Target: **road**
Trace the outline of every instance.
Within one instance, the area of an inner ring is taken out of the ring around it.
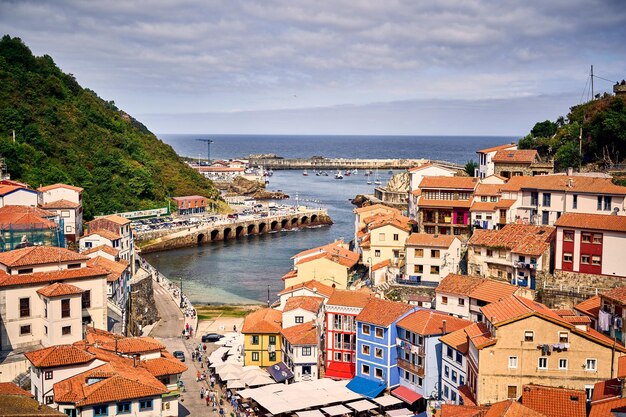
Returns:
[[[153,281],[154,297],[157,309],[161,319],[154,327],[150,334],[152,337],[159,338],[165,338],[180,337],[185,324],[184,318],[179,306],[172,298],[168,291],[162,287],[157,283]]]

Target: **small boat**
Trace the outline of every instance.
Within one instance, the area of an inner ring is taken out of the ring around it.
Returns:
[[[358,173],[358,169],[354,169],[352,173],[352,174],[357,175]]]
[[[343,179],[343,175],[342,175],[341,171],[338,170],[336,174],[335,175],[335,179]]]
[[[371,179],[368,178],[367,183],[368,185],[372,185],[372,183]]]
[[[350,170],[346,170],[344,175],[346,176],[350,176],[351,175],[351,171]]]
[[[322,172],[322,176],[328,176],[329,175],[328,172],[324,171]]]
[[[382,183],[380,178],[378,174],[378,170],[376,170],[376,176],[375,174],[374,184],[377,185],[381,185]]]
[[[392,175],[393,174],[393,170],[389,170],[388,173],[388,174]]]
[[[307,171],[305,169],[303,172],[303,176],[308,176],[309,175]]]
[[[270,178],[274,173],[272,169],[270,169],[267,173]]]

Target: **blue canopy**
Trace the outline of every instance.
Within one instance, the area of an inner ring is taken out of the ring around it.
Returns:
[[[270,366],[266,368],[267,372],[273,377],[276,382],[282,382],[289,379],[294,377],[294,375],[284,362],[279,362],[274,365]]]
[[[364,396],[368,398],[374,398],[380,394],[386,387],[386,386],[382,381],[378,380],[372,380],[357,376],[350,381],[346,386],[347,388],[356,393]]]

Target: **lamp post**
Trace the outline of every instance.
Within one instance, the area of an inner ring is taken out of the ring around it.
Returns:
[[[368,268],[368,277],[370,282],[370,286],[372,286],[372,258],[370,257],[367,258]]]
[[[184,307],[183,302],[183,279],[181,275],[180,282],[180,308],[182,309]]]

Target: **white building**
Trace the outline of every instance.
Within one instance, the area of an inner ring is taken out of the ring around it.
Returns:
[[[295,382],[317,379],[319,376],[319,366],[321,358],[319,353],[320,335],[320,331],[318,325],[312,321],[285,328],[281,331],[283,340],[282,345],[284,361],[293,373]]]
[[[130,225],[130,220],[116,215],[111,215],[103,217],[97,218],[88,223],[89,235],[95,232],[100,232],[104,230],[110,232],[110,236],[105,236],[107,241],[113,241],[119,239],[118,247],[112,246],[119,251],[119,258],[130,262],[132,275],[135,271],[135,258],[133,234]],[[104,244],[109,244],[105,241],[92,242],[89,247],[90,239],[85,240],[81,239],[80,246],[80,251]]]
[[[306,323],[314,322],[317,326],[321,326],[323,323],[323,312],[322,312],[325,299],[321,297],[303,296],[292,296],[287,300],[283,309],[282,320],[282,325],[284,329]]]
[[[39,199],[39,193],[35,190],[30,189],[25,184],[4,180],[0,184],[0,207],[14,205],[22,206],[37,207]]]
[[[457,273],[459,269],[459,264],[461,253],[461,242],[459,238],[453,235],[434,235],[423,233],[414,233],[407,238],[406,245],[406,275],[419,277],[419,279],[411,281],[433,284],[439,283],[441,279],[451,273]]]
[[[419,196],[419,186],[422,180],[426,176],[455,176],[456,171],[439,165],[434,163],[429,162],[418,167],[410,168],[408,171],[410,176],[409,179],[409,202],[408,211],[409,217],[413,220],[418,220],[416,216],[417,210],[416,204]]]
[[[311,280],[306,282],[291,286],[278,293],[280,300],[280,304],[274,308],[279,310],[283,310],[289,298],[299,296],[322,297],[326,302],[334,291],[334,288],[315,280]]]
[[[46,210],[57,213],[64,220],[65,234],[67,241],[76,242],[83,232],[83,225],[82,188],[64,184],[54,184],[48,186],[37,188],[40,193],[39,205]]]
[[[492,159],[498,151],[503,150],[517,150],[517,144],[512,143],[489,148],[477,151],[479,161],[478,162],[479,166],[478,171],[475,175],[482,179],[483,178],[493,175],[495,172],[495,167]]]

